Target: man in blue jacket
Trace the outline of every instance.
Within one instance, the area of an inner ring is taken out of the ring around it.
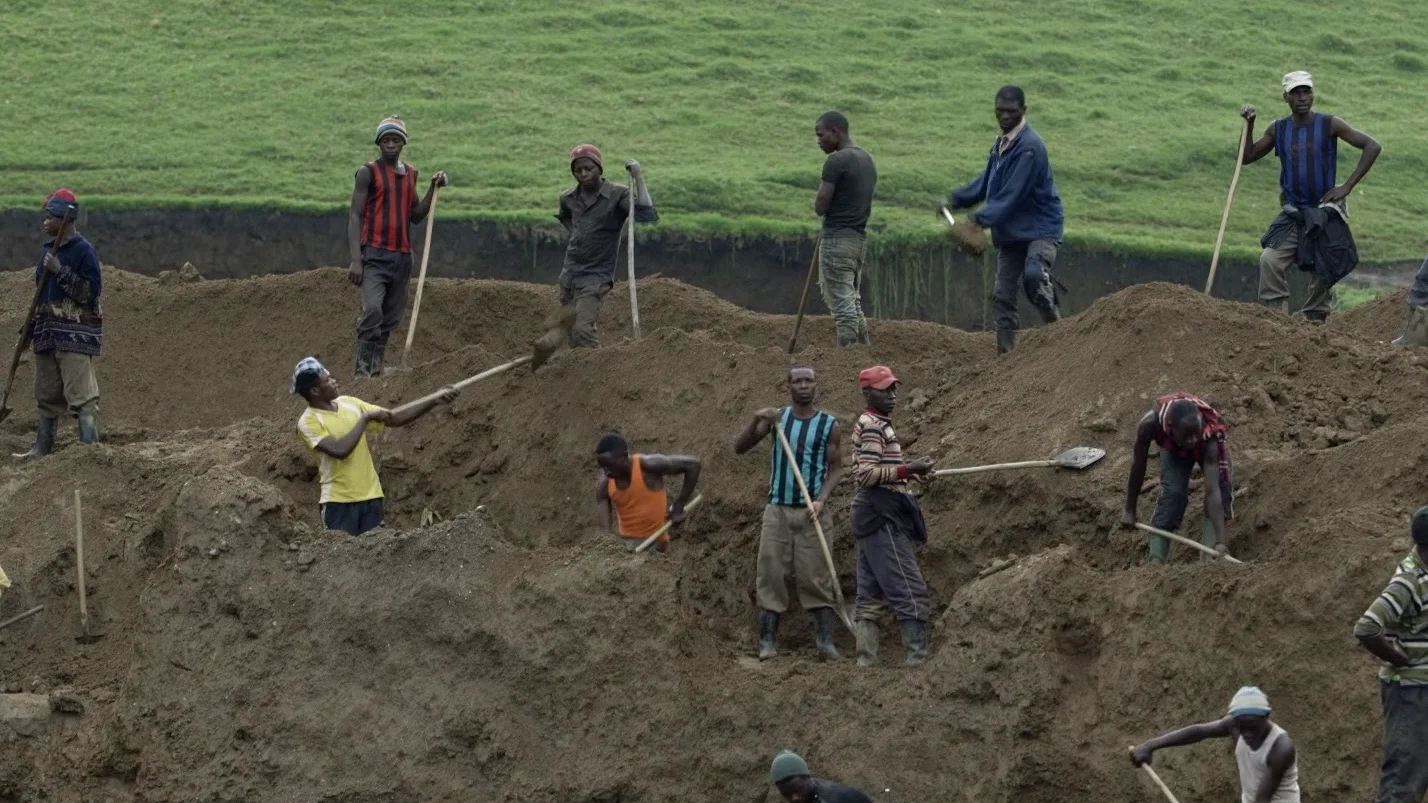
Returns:
[[[997,273],[992,297],[999,354],[1014,349],[1018,327],[1017,282],[1047,323],[1059,320],[1058,297],[1051,271],[1062,238],[1064,215],[1043,140],[1025,121],[1025,98],[1021,87],[1005,85],[996,94],[995,109],[1001,132],[991,148],[985,170],[966,186],[953,192],[947,204],[953,210],[987,202],[972,218],[978,225],[991,228],[994,245],[999,249]]]

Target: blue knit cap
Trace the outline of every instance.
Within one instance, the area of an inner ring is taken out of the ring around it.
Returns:
[[[1228,709],[1229,716],[1269,716],[1271,708],[1266,694],[1257,687],[1247,686],[1242,688],[1233,696]]]
[[[404,143],[408,142],[408,136],[406,127],[403,121],[397,115],[392,115],[385,118],[378,124],[374,141],[379,144],[382,138],[385,134],[392,133],[399,135]]]

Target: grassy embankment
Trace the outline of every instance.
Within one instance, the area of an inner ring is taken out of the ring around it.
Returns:
[[[1416,260],[1424,248],[1428,146],[1416,118],[1428,95],[1428,45],[1408,27],[1422,9],[1409,0],[1304,9],[1290,0],[1147,2],[1139,0],[977,0],[956,4],[893,0],[870,6],[850,0],[737,0],[719,5],[681,0],[605,3],[438,0],[425,3],[103,0],[71,5],[11,0],[0,26],[9,47],[2,90],[13,150],[0,180],[0,205],[29,208],[57,184],[71,185],[95,208],[226,206],[332,213],[345,205],[353,169],[371,154],[370,131],[383,113],[400,112],[412,127],[411,162],[453,174],[438,216],[547,224],[556,193],[569,183],[563,154],[576,142],[593,141],[606,149],[613,177],[625,157],[641,158],[670,229],[696,234],[794,234],[813,230],[809,203],[822,161],[811,134],[813,118],[828,107],[848,112],[856,138],[878,158],[881,177],[874,223],[887,243],[938,236],[932,208],[947,190],[975,174],[994,133],[990,98],[1001,83],[1019,82],[1028,92],[1031,122],[1046,136],[1068,212],[1068,241],[1131,253],[1204,256],[1211,246],[1232,167],[1241,103],[1257,103],[1266,122],[1281,112],[1277,79],[1289,68],[1311,69],[1319,79],[1321,109],[1340,114],[1383,140],[1386,154],[1352,201],[1364,261]],[[1247,257],[1276,206],[1273,159],[1245,169],[1226,253]]]

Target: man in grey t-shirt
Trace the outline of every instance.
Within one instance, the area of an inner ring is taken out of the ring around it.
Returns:
[[[838,111],[828,111],[819,117],[814,128],[819,147],[828,155],[822,170],[822,179],[814,204],[814,210],[823,220],[819,253],[819,278],[824,300],[834,316],[839,347],[871,343],[861,303],[860,284],[864,261],[866,224],[870,213],[877,176],[872,156],[853,142],[847,118]]]

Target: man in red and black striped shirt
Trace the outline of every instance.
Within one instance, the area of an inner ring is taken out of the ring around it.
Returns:
[[[392,332],[400,325],[406,302],[406,289],[412,267],[410,225],[423,221],[431,208],[434,189],[447,183],[445,172],[435,172],[424,197],[416,199],[418,170],[399,159],[408,137],[405,125],[397,116],[386,117],[378,125],[375,138],[381,157],[362,166],[356,174],[348,227],[350,255],[349,281],[362,288],[362,312],[357,326],[356,375],[361,376],[380,376],[386,344]]]

